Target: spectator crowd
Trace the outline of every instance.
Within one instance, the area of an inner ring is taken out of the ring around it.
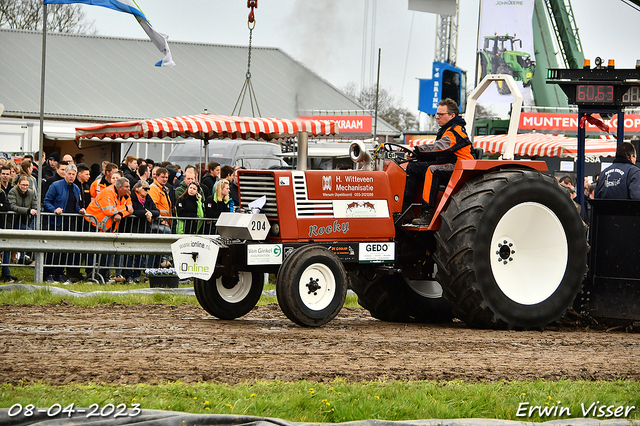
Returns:
[[[33,230],[39,202],[43,213],[41,226],[42,230],[105,232],[216,234],[215,221],[222,212],[233,211],[238,204],[238,189],[235,180],[237,168],[212,162],[208,164],[189,165],[184,169],[169,162],[156,163],[151,159],[138,158],[132,155],[127,156],[120,165],[107,161],[89,166],[85,164],[83,154],[60,156],[59,152],[52,152],[41,162],[37,153],[25,155],[19,165],[12,160],[0,158],[0,228]],[[136,256],[46,253],[44,275],[46,283],[77,282],[99,273],[105,282],[140,282],[142,268],[173,267],[171,257],[134,255]],[[1,254],[2,280],[8,283],[18,281],[11,273],[8,265],[12,263],[29,264],[33,262],[29,253],[15,253],[5,251]],[[80,272],[84,262],[86,277]],[[38,185],[39,176],[43,181]]]
[[[157,164],[151,159],[138,158],[129,154],[119,166],[108,161],[89,166],[85,164],[83,154],[61,156],[53,151],[43,162],[39,161],[38,154],[24,156],[19,165],[11,160],[0,158],[0,228],[33,230],[39,202],[44,215],[41,226],[43,230],[107,232],[216,234],[215,222],[222,212],[232,212],[238,204],[237,168],[212,162],[206,165],[187,166],[183,172],[180,166],[165,162]],[[44,272],[46,282],[76,282],[99,273],[105,282],[140,282],[142,268],[173,267],[171,257],[134,255],[136,256],[46,253]],[[630,142],[624,142],[618,148],[613,164],[593,177],[584,177],[585,198],[640,199],[640,171],[636,166],[636,150]],[[33,262],[28,253],[5,251],[0,254],[2,266],[2,280],[9,283],[18,279],[10,273],[9,264],[14,263],[29,264]],[[572,200],[576,198],[575,183],[569,175],[558,178],[558,182]],[[588,202],[584,216],[588,224],[591,211]],[[86,278],[80,273],[84,262]],[[579,213],[582,207],[574,202]]]

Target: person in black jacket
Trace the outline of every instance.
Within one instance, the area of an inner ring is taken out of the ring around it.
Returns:
[[[629,142],[624,142],[617,147],[615,160],[612,165],[602,171],[598,179],[595,191],[595,198],[614,199],[640,199],[640,170],[636,165],[636,153],[634,145]]]
[[[80,188],[81,192],[81,197],[82,207],[88,208],[91,201],[91,195],[90,191],[91,185],[89,181],[90,179],[90,169],[85,163],[81,163],[77,165],[78,172],[76,178],[75,184]]]
[[[233,178],[230,182],[229,188],[230,190],[229,194],[230,198],[234,201],[234,206],[240,206],[239,197],[239,193],[238,180],[239,178],[237,174],[238,170],[245,170],[245,168],[240,166],[234,166],[234,171]]]
[[[201,179],[201,185],[207,187],[209,191],[206,192],[206,197],[213,194],[214,188],[215,190],[215,185],[220,178],[221,167],[219,163],[212,161],[207,165],[208,171]]]
[[[11,210],[17,213],[13,218],[13,229],[29,230],[33,229],[33,223],[37,210],[37,196],[35,191],[29,188],[31,175],[22,174],[18,176],[18,180],[12,189],[8,192],[8,199]],[[25,252],[21,252],[19,259],[21,259],[20,263],[30,265],[31,263],[30,255],[26,255]]]
[[[184,193],[176,200],[176,212],[178,217],[185,218],[200,218],[204,217],[203,198],[201,194],[201,189],[198,183],[193,180],[187,187]],[[201,222],[199,221],[186,219],[188,220],[179,220],[177,232],[187,234],[196,234],[200,228]]]
[[[140,180],[133,186],[132,203],[134,211],[133,215],[140,219],[138,227],[134,227],[132,232],[147,233],[151,232],[151,224],[153,220],[159,217],[160,213],[152,198],[148,194],[151,186],[144,180]]]
[[[161,215],[153,200],[148,194],[150,187],[149,183],[145,180],[140,179],[134,186],[131,198],[134,211],[132,217],[127,218],[131,223],[131,232],[144,233],[151,233],[151,223]],[[128,267],[134,266],[136,268],[145,266],[146,257],[137,255],[128,257],[126,265]],[[142,271],[138,270],[125,269],[122,274],[126,278],[128,283],[138,282]]]
[[[123,168],[122,167],[123,172],[123,176],[127,178],[129,182],[132,187],[140,180],[140,178],[137,172],[138,168],[137,157],[130,155],[126,157]]]
[[[10,211],[10,204],[8,200],[8,194],[4,190],[0,189],[0,212],[4,212],[2,215],[0,222],[0,229],[7,227],[9,226],[5,226],[8,217],[6,212]],[[7,283],[11,283],[17,281],[16,277],[11,275],[10,272],[9,266],[2,266],[2,280]],[[2,263],[9,264],[10,262],[10,251],[4,251],[2,255]]]
[[[234,206],[239,206],[238,188],[235,182],[236,174],[236,170],[233,166],[227,165],[221,166],[221,171],[220,176],[221,180],[227,180],[229,183],[230,192],[229,195],[234,202]]]
[[[48,158],[45,162],[45,164],[42,169],[42,178],[46,180],[47,179],[52,177],[56,174],[56,170],[58,166],[58,162],[60,161],[60,157],[59,153],[54,151],[50,154]]]
[[[0,191],[4,191],[6,197],[7,196],[12,187],[11,174],[11,166],[5,164],[0,167]]]

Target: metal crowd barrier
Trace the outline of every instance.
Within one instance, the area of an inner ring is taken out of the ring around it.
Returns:
[[[182,228],[184,233],[203,235],[215,235],[215,220],[204,218],[161,217],[150,222],[132,215],[124,218],[114,232],[97,232],[96,228],[89,225],[85,215],[64,213],[59,215],[45,212],[41,214],[41,230],[32,230],[35,217],[27,218],[14,212],[0,212],[0,262],[0,266],[14,268],[34,268],[34,282],[41,283],[51,274],[57,282],[60,275],[76,277],[80,276],[81,269],[85,269],[86,280],[94,282],[104,283],[110,270],[115,270],[114,276],[128,275],[134,278],[139,277],[142,270],[166,266],[172,263],[170,245],[184,234],[177,234],[177,229]],[[16,252],[16,262],[12,263],[11,252]]]

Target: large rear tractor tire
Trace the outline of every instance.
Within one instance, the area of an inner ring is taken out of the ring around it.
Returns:
[[[361,271],[349,272],[352,288],[358,296],[358,301],[361,306],[369,311],[374,318],[384,321],[395,322],[426,323],[443,323],[452,321],[452,311],[448,302],[443,299],[441,287],[435,281],[407,281],[399,274],[388,275],[376,274],[369,278]]]
[[[455,315],[471,327],[496,328],[539,329],[560,318],[578,294],[586,271],[587,245],[584,225],[576,210],[574,204],[553,178],[534,171],[506,170],[487,173],[468,182],[452,199],[442,218],[440,229],[436,233],[437,246],[434,258],[438,266],[437,279],[443,286],[444,296],[451,304]]]
[[[199,279],[195,279],[194,284],[194,292],[199,303],[208,313],[220,319],[229,320],[243,316],[250,312],[256,305],[259,300],[262,293],[264,278],[264,274],[242,271],[236,276],[224,276],[206,281]]]
[[[345,301],[347,290],[347,276],[343,265],[339,258],[329,250],[323,247],[314,245],[308,245],[297,249],[285,259],[278,273],[276,285],[276,293],[279,304],[283,312],[290,320],[299,325],[313,327],[320,326],[330,321],[340,312]]]

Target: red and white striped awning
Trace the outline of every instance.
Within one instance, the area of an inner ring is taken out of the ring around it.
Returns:
[[[198,115],[113,123],[93,126],[81,127],[76,128],[76,140],[94,138],[104,139],[153,138],[175,137],[206,139],[242,139],[269,140],[286,138],[296,136],[300,131],[304,131],[313,136],[334,135],[340,133],[335,121],[327,120],[314,120],[263,118],[209,115]]]
[[[518,156],[537,157],[550,157],[573,158],[577,156],[577,138],[571,138],[563,136],[534,133],[527,134],[517,134],[514,154]],[[484,149],[484,155],[499,155],[504,153],[507,135],[501,135],[475,136],[473,141],[475,147]],[[614,157],[617,145],[615,141],[610,141],[599,139],[587,139],[585,142],[585,156],[591,156]],[[434,139],[422,139],[409,142],[411,146],[427,143],[432,143]]]

